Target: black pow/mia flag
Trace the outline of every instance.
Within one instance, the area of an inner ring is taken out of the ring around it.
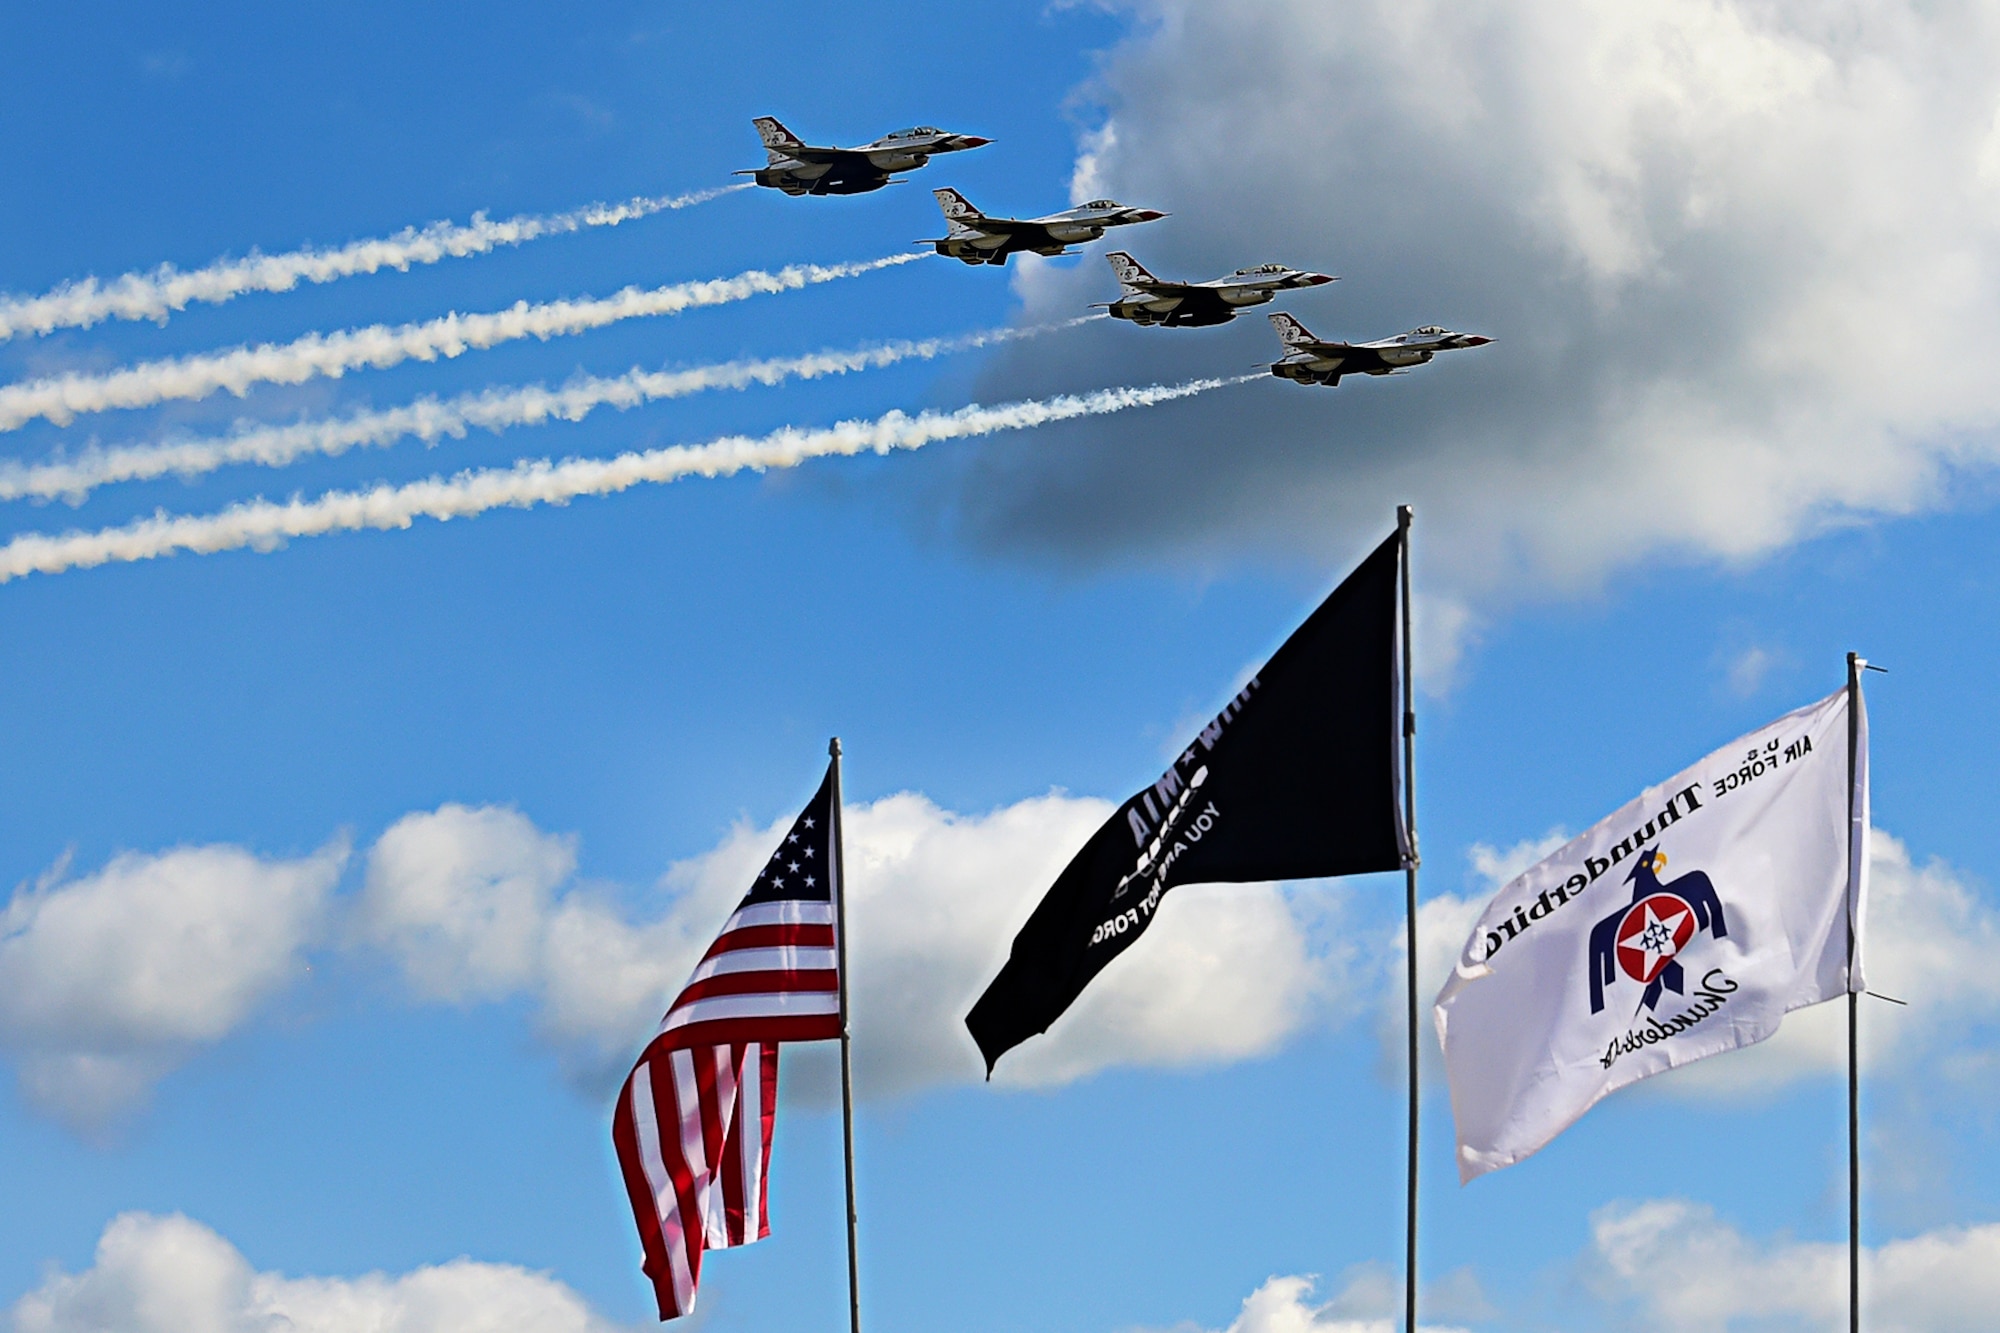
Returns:
[[[1051,1026],[1097,973],[1146,931],[1168,889],[1186,883],[1282,880],[1393,870],[1404,866],[1406,841],[1399,809],[1400,659],[1398,653],[1398,579],[1404,543],[1401,531],[1384,541],[1305,621],[1155,783],[1130,798],[1069,863],[1014,940],[1009,959],[965,1019],[991,1071],[1001,1054]]]

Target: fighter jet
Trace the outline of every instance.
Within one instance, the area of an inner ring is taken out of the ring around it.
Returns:
[[[1144,326],[1193,327],[1216,325],[1232,320],[1240,308],[1269,302],[1277,292],[1329,283],[1338,280],[1330,275],[1293,269],[1279,264],[1265,264],[1237,270],[1228,276],[1200,283],[1168,282],[1156,278],[1125,251],[1113,251],[1106,256],[1124,291],[1120,299],[1105,306],[1109,315]]]
[[[892,182],[893,173],[925,167],[931,155],[976,148],[991,142],[983,137],[952,134],[927,125],[898,131],[859,148],[812,147],[803,143],[774,117],[759,117],[752,120],[766,146],[769,160],[766,169],[733,173],[753,176],[757,185],[779,189],[789,195],[843,195],[872,191]]]
[[[1319,340],[1291,315],[1272,312],[1268,317],[1286,346],[1288,354],[1268,367],[1273,375],[1305,384],[1337,386],[1343,376],[1351,374],[1385,375],[1399,373],[1406,367],[1430,362],[1437,352],[1480,346],[1493,341],[1485,336],[1456,333],[1437,326],[1426,326],[1392,337],[1359,344]]]
[[[984,216],[955,190],[944,188],[933,191],[948,223],[947,237],[923,241],[935,246],[936,252],[972,264],[1004,265],[1009,255],[1023,251],[1049,256],[1067,253],[1069,244],[1097,240],[1110,227],[1147,222],[1168,216],[1161,211],[1125,206],[1110,200],[1097,200],[1053,215],[1025,220]]]

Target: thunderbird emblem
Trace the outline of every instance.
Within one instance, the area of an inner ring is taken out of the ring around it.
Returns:
[[[1632,902],[1598,922],[1590,934],[1590,997],[1592,1014],[1604,1009],[1604,987],[1615,983],[1621,973],[1644,986],[1640,1005],[1653,1009],[1665,989],[1684,995],[1685,977],[1677,957],[1699,931],[1707,928],[1716,939],[1728,936],[1724,910],[1708,875],[1696,870],[1663,885],[1658,876],[1667,858],[1655,849],[1641,852],[1627,881],[1634,884]]]

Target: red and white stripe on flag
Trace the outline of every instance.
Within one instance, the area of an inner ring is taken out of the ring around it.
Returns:
[[[769,898],[767,873],[722,929],[631,1072],[615,1106],[613,1139],[644,1249],[644,1270],[653,1283],[662,1321],[693,1310],[704,1249],[744,1245],[769,1234],[766,1181],[777,1098],[778,1043],[840,1037],[834,903],[825,899]],[[809,831],[822,832],[824,820],[805,824]],[[783,846],[773,864],[782,867],[788,849]],[[823,879],[828,857],[817,854]]]

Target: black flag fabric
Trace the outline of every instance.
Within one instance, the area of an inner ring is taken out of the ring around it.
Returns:
[[[1406,840],[1400,812],[1398,586],[1403,544],[1401,532],[1390,536],[1320,605],[1153,784],[1127,800],[1071,860],[1015,938],[1009,959],[965,1019],[990,1071],[1003,1053],[1050,1026],[1104,967],[1147,930],[1166,891],[1180,884],[1294,879],[1394,870],[1404,866]]]

